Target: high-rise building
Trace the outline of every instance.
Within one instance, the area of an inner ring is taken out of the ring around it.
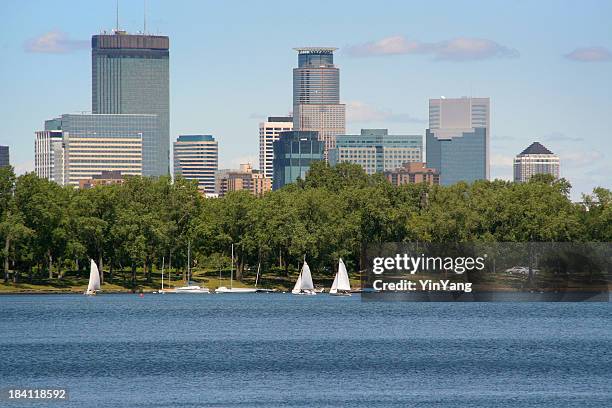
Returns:
[[[260,196],[271,190],[271,178],[265,177],[261,170],[253,170],[251,164],[247,163],[248,164],[241,164],[239,170],[225,170],[217,173],[216,184],[216,191],[219,196],[223,196],[230,192],[242,190],[246,190],[249,191],[255,195]]]
[[[440,185],[450,185],[462,181],[470,183],[479,180],[486,179],[486,128],[474,128],[456,131],[456,128],[451,134],[435,133],[431,129],[426,129],[426,167],[438,170],[440,174]]]
[[[314,131],[318,132],[320,140],[324,141],[326,149],[331,149],[335,147],[335,137],[345,133],[345,104],[340,104],[339,81],[339,70],[333,63],[333,52],[338,48],[312,47],[304,48],[294,48],[298,53],[298,67],[293,69],[293,129],[303,131]]]
[[[158,116],[158,130],[156,139],[144,142],[143,154],[146,158],[146,167],[143,174],[153,176],[168,175],[169,168],[169,38],[165,36],[137,35],[128,34],[124,31],[117,30],[110,34],[92,35],[92,113],[97,114],[153,114]]]
[[[190,180],[197,180],[199,191],[204,194],[211,194],[215,193],[215,175],[218,169],[218,143],[212,135],[180,135],[174,143],[174,174]]]
[[[293,183],[299,178],[304,179],[306,174],[310,168],[311,162],[324,160],[324,154],[325,146],[324,142],[320,140],[317,131],[297,131],[281,132],[278,140],[274,142],[274,163],[273,190],[277,190],[287,184]]]
[[[425,163],[419,162],[409,162],[394,170],[384,172],[385,177],[389,180],[390,183],[397,186],[405,184],[425,183],[433,185],[434,184],[439,184],[439,173],[436,169],[428,168]]]
[[[362,129],[360,135],[340,135],[336,137],[336,147],[329,151],[329,161],[332,166],[342,162],[359,164],[368,174],[393,170],[408,162],[423,162],[423,138],[419,135],[389,135],[387,129]]]
[[[45,122],[45,130],[36,132],[35,151],[35,168],[38,175],[63,185],[78,186],[81,179],[89,179],[100,174],[104,171],[117,171],[124,175],[139,175],[152,176],[155,158],[145,154],[144,147],[158,138],[159,127],[157,115],[115,114],[110,115],[100,114],[65,114],[58,118]]]
[[[534,174],[551,174],[557,180],[560,176],[560,158],[538,142],[534,142],[514,158],[514,182],[527,182]]]
[[[64,153],[63,134],[61,127],[60,118],[45,121],[45,130],[35,132],[35,172],[38,176],[62,185],[64,184]]]
[[[264,177],[272,179],[273,175],[273,159],[274,157],[273,142],[277,140],[280,132],[289,131],[293,130],[293,118],[290,116],[282,117],[268,117],[267,121],[259,123],[259,143],[260,147],[259,160],[260,170]]]
[[[0,167],[10,166],[9,150],[9,146],[0,146]]]
[[[463,97],[459,98],[445,98],[429,99],[429,128],[434,136],[446,139],[461,135],[466,130],[474,128],[485,128],[485,174],[483,178],[489,179],[490,173],[490,98],[484,98]]]

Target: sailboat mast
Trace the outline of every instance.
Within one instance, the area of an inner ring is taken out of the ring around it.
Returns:
[[[233,289],[233,275],[234,257],[234,245],[232,242],[231,249],[231,266],[230,285],[230,289]]]
[[[189,285],[190,279],[190,263],[191,265],[190,250],[191,246],[190,243],[190,239],[188,239],[188,257],[187,264],[188,262],[187,269],[187,285]]]
[[[163,292],[164,288],[164,270],[165,260],[164,256],[162,256],[162,260],[161,277],[161,289]]]

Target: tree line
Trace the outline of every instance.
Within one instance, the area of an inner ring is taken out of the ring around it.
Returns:
[[[221,198],[204,198],[198,192],[196,183],[184,179],[128,177],[123,184],[107,185],[82,190],[61,186],[30,173],[16,177],[11,167],[0,168],[0,240],[4,280],[16,282],[38,279],[61,279],[68,270],[87,274],[90,258],[97,261],[103,281],[112,281],[119,271],[127,271],[133,286],[138,280],[152,282],[152,272],[163,264],[184,269],[187,263],[187,249],[191,249],[192,266],[226,268],[233,243],[238,280],[246,270],[261,265],[262,270],[285,275],[294,270],[305,255],[313,270],[333,274],[332,267],[340,256],[351,270],[361,270],[361,252],[370,243],[395,242],[439,242],[612,241],[612,191],[598,187],[579,204],[569,199],[570,183],[544,175],[534,176],[527,184],[497,180],[444,186],[421,184],[393,186],[381,174],[367,175],[360,166],[346,163],[331,167],[324,163],[315,163],[304,179],[258,198],[247,191],[233,192]]]

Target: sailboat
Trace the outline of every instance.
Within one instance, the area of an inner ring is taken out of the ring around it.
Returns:
[[[253,293],[257,292],[257,288],[233,288],[233,283],[234,251],[234,247],[232,243],[232,249],[231,256],[232,254],[231,263],[230,284],[230,288],[223,286],[218,287],[215,291],[215,293]]]
[[[188,243],[187,275],[187,284],[181,287],[177,287],[173,292],[179,294],[183,293],[206,294],[211,293],[207,287],[201,287],[197,285],[191,285],[191,279],[190,281],[191,275],[191,244],[189,239]]]
[[[87,289],[84,293],[86,295],[96,295],[97,292],[101,290],[100,283],[100,277],[98,268],[96,264],[92,258],[90,266],[90,274],[89,281]]]
[[[346,267],[341,258],[339,264],[338,271],[336,275],[329,293],[336,296],[351,296],[350,291],[350,283]]]
[[[309,266],[304,259],[304,263],[292,292],[292,294],[301,295],[316,295],[313,284],[311,272]]]

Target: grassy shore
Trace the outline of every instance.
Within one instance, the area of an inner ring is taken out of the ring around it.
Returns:
[[[22,277],[24,281],[16,284],[0,282],[0,294],[21,293],[82,293],[86,290],[89,276],[79,275],[74,272],[68,272],[60,279],[47,279],[37,278],[31,283],[27,282],[27,277]],[[102,286],[103,293],[130,293],[134,291],[152,292],[161,289],[161,271],[155,271],[152,275],[150,283],[141,279],[136,282],[136,287],[132,289],[129,271],[115,272],[112,284],[106,280]],[[209,288],[211,291],[221,286],[230,287],[230,270],[222,271],[220,280],[219,271],[194,269],[192,273],[192,283],[198,285]],[[258,288],[274,289],[280,291],[286,291],[291,290],[297,278],[298,273],[294,272],[286,276],[279,276],[276,272],[264,273],[259,277]],[[164,287],[168,289],[185,285],[182,272],[177,273],[173,271],[170,282],[168,282],[168,274],[164,275]],[[255,273],[247,272],[243,277],[242,281],[233,280],[232,286],[239,288],[255,288]],[[329,288],[333,282],[333,277],[315,275],[313,277],[316,286]],[[359,279],[352,279],[351,283],[355,288],[360,286]],[[138,273],[139,278],[143,274]]]

